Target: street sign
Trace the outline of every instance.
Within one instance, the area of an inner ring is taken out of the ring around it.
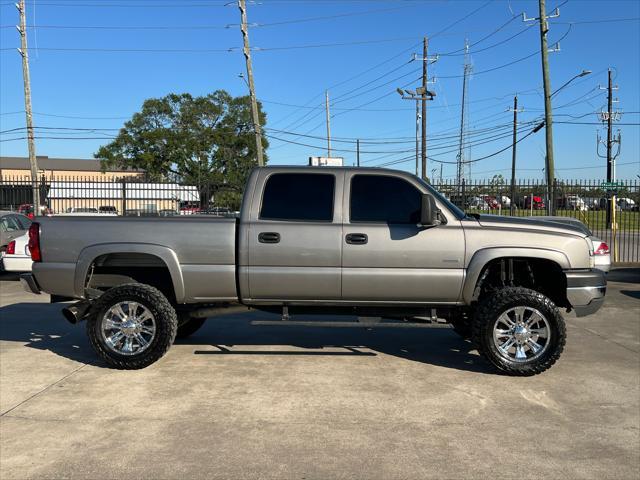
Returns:
[[[601,184],[601,188],[607,191],[612,192],[617,192],[618,190],[619,189],[624,187],[624,184],[621,182],[602,182]]]

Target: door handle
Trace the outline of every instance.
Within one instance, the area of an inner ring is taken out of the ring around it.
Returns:
[[[345,239],[348,244],[357,245],[363,245],[368,243],[368,237],[366,234],[360,233],[351,233],[346,235]]]
[[[279,243],[280,241],[280,234],[276,232],[261,232],[258,236],[258,241],[261,243],[267,243],[272,244]]]

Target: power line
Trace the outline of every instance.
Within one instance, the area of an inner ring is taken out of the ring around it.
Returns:
[[[586,24],[609,23],[619,22],[636,21],[640,21],[640,17],[631,17],[627,18],[604,19],[590,20],[581,21],[565,22],[548,22],[554,24],[558,24],[562,25],[566,24],[573,25]]]

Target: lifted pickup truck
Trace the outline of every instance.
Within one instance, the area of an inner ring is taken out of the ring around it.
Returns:
[[[72,217],[39,219],[29,231],[34,272],[21,278],[29,292],[50,292],[53,301],[75,299],[80,301],[62,311],[73,324],[86,319],[88,336],[97,354],[113,367],[127,369],[143,368],[162,358],[177,336],[186,336],[198,329],[206,319],[234,305],[282,313],[282,320],[256,322],[263,325],[314,325],[317,321],[294,321],[289,315],[327,313],[360,318],[338,322],[317,322],[318,326],[408,327],[451,326],[461,335],[472,340],[481,354],[500,370],[515,375],[532,375],[548,369],[560,356],[566,340],[565,324],[558,308],[574,309],[579,317],[595,312],[603,303],[607,284],[604,274],[594,268],[593,244],[581,229],[553,222],[485,215],[468,216],[422,180],[404,172],[383,169],[312,167],[268,167],[255,169],[248,178],[239,219],[191,216],[172,218]]]

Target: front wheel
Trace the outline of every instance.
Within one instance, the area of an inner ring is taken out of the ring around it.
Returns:
[[[177,319],[175,310],[164,295],[157,289],[148,285],[135,283],[117,286],[107,291],[97,299],[87,321],[87,331],[91,345],[99,356],[111,366],[120,369],[140,369],[148,366],[160,359],[168,350],[174,341],[177,329]]]
[[[555,304],[543,294],[530,289],[518,287],[508,287],[500,290],[483,300],[478,307],[473,323],[473,340],[480,353],[501,371],[512,375],[527,376],[541,373],[551,367],[558,359],[563,351],[566,339],[566,329],[564,320]]]

